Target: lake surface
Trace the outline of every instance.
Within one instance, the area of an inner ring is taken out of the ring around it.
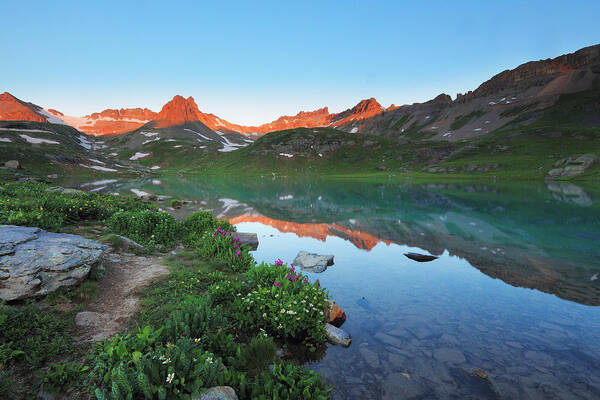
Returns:
[[[272,262],[279,257],[290,264],[299,250],[335,255],[335,264],[320,274],[308,273],[311,279],[319,279],[348,316],[343,328],[353,336],[350,348],[328,346],[326,352],[307,362],[307,366],[323,375],[334,386],[333,399],[600,399],[600,201],[600,190],[568,184],[536,183],[513,185],[485,183],[409,183],[370,184],[357,182],[265,180],[254,182],[194,181],[161,177],[159,181],[109,182],[103,190],[128,192],[133,189],[193,200],[191,209],[208,209],[236,224],[239,231],[258,232],[260,244],[254,255],[257,261]],[[408,251],[439,256],[435,261],[419,263],[404,256]],[[485,370],[489,379],[479,378],[472,370]]]

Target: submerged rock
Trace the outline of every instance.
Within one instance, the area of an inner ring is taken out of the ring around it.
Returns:
[[[321,273],[325,271],[329,265],[333,265],[334,255],[320,255],[313,253],[309,253],[305,251],[300,251],[294,260],[292,265],[300,267],[303,271],[304,270],[315,273]]]
[[[238,400],[238,397],[233,388],[226,386],[217,386],[209,389],[197,397],[192,397],[192,400]]]
[[[61,287],[75,285],[87,277],[92,267],[97,266],[101,262],[106,246],[80,236],[47,232],[38,228],[7,225],[0,225],[0,301],[10,301],[45,295],[54,291]]]
[[[327,338],[330,343],[336,345],[340,345],[344,347],[350,346],[351,342],[351,336],[347,332],[328,323],[325,324]]]
[[[411,253],[406,253],[404,254],[406,257],[418,262],[427,262],[432,261],[438,258],[437,256],[427,255],[416,253]]]
[[[252,250],[256,250],[258,247],[258,238],[256,233],[235,232],[234,235],[236,237],[240,240],[242,244],[249,246]]]

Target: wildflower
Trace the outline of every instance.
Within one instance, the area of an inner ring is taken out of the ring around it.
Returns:
[[[212,364],[214,362],[212,357],[207,357],[206,361],[210,364]]]
[[[194,341],[196,344],[200,343],[201,342],[201,338],[195,338]]]
[[[292,265],[291,265],[290,269],[293,273],[295,271],[295,267]]]
[[[171,383],[173,380],[175,376],[175,374],[173,373],[171,373],[167,375],[166,381],[167,383]]]
[[[263,313],[263,317],[265,317],[266,319],[267,315],[266,313],[265,313]]]
[[[274,286],[279,287],[280,285],[280,283],[276,281],[274,282]]]
[[[165,365],[171,362],[170,358],[166,358],[162,363],[164,365]]]
[[[277,266],[281,266],[283,265],[283,261],[281,259],[277,259],[275,262],[276,267]]]
[[[320,283],[318,279],[316,281],[316,286],[319,287],[320,287]]]

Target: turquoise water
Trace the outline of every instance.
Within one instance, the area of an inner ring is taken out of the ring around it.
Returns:
[[[255,259],[270,262],[278,258],[290,263],[300,250],[335,255],[335,264],[320,274],[308,273],[313,280],[318,278],[349,317],[343,327],[354,339],[349,349],[329,345],[325,353],[306,363],[308,367],[321,373],[334,387],[334,399],[599,399],[600,391],[600,206],[595,189],[563,184],[496,185],[492,184],[372,184],[353,182],[309,182],[291,181],[227,182],[187,181],[162,178],[161,182],[120,182],[104,190],[128,191],[133,188],[192,200],[191,209],[207,208],[237,224],[238,230],[258,233],[260,243]],[[438,255],[434,261],[419,264],[403,255],[408,252]],[[471,370],[485,370],[489,379],[478,378]]]

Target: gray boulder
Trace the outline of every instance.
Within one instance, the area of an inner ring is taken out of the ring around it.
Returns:
[[[333,265],[334,255],[320,255],[304,251],[300,251],[294,260],[292,265],[300,267],[303,271],[304,270],[315,273],[321,273],[325,271],[329,265]]]
[[[87,277],[92,267],[97,266],[101,262],[106,246],[80,236],[47,232],[38,228],[4,225],[0,225],[0,301],[10,301],[45,295],[63,287],[75,285]]]
[[[19,161],[15,160],[10,160],[5,162],[5,167],[13,169],[21,169],[21,165]]]
[[[347,332],[340,328],[338,328],[328,323],[325,324],[327,338],[329,343],[346,347],[350,346],[351,342],[351,336]]]
[[[145,253],[147,250],[144,246],[127,237],[119,235],[115,235],[115,236],[119,241],[119,249],[124,251],[127,250],[132,251],[136,253]]]
[[[258,247],[258,238],[256,233],[235,232],[234,235],[236,237],[240,240],[242,244],[249,246],[252,250],[256,250]]]
[[[226,386],[217,386],[209,389],[198,397],[192,397],[192,400],[238,400],[238,397],[233,388]]]

